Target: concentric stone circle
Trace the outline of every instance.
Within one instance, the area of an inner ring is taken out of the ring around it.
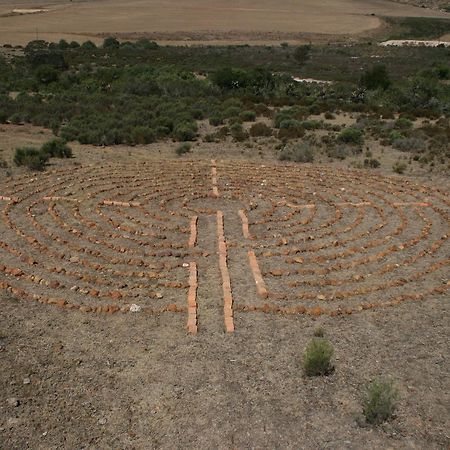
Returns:
[[[449,288],[448,267],[450,260],[449,228],[450,200],[445,187],[420,186],[401,178],[385,177],[372,173],[306,165],[264,165],[243,161],[217,161],[211,174],[211,161],[178,159],[125,165],[79,166],[11,179],[0,187],[1,234],[0,243],[0,288],[18,297],[86,312],[112,313],[140,311],[151,314],[188,312],[189,267],[194,261],[200,272],[206,259],[219,268],[219,262],[192,241],[193,224],[197,217],[213,215],[220,211],[223,216],[223,239],[227,246],[234,313],[255,312],[290,314],[331,315],[350,314],[372,308],[394,306],[403,302],[423,300],[434,294],[446,294]],[[246,252],[253,254],[265,287],[263,296],[255,283],[249,290],[241,288],[245,283],[243,269],[252,266]],[[243,233],[240,226],[245,217],[248,221],[248,233]]]

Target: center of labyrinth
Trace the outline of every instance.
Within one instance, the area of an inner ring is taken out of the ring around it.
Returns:
[[[448,273],[450,246],[448,239],[450,200],[443,189],[415,186],[404,180],[374,176],[364,172],[338,170],[323,167],[263,166],[245,162],[185,161],[156,161],[139,165],[94,167],[90,166],[47,172],[38,177],[24,176],[1,186],[0,288],[17,297],[90,313],[115,313],[178,314],[192,334],[199,328],[235,330],[236,320],[243,320],[249,313],[327,315],[351,314],[368,309],[394,306],[406,301],[420,301],[437,294],[445,294],[449,288]]]

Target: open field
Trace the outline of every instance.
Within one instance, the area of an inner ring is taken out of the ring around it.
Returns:
[[[257,163],[233,148],[225,159],[221,147],[196,149],[190,158],[176,158],[164,143],[153,146],[96,148],[75,145],[75,159],[62,161],[42,174],[15,173],[0,183],[1,233],[1,303],[2,401],[0,405],[0,441],[3,448],[107,448],[299,448],[394,448],[445,448],[449,443],[446,411],[448,360],[448,223],[450,208],[448,179],[418,183],[412,178],[394,177],[330,166],[279,164],[269,158]],[[364,384],[379,374],[393,376],[401,393],[397,418],[379,428],[364,426],[360,413]],[[327,378],[309,379],[302,377],[301,354],[319,324],[336,349],[336,372]],[[21,130],[4,128],[4,144],[15,135],[15,144],[45,141],[47,132],[25,127]]]
[[[300,2],[264,0],[255,7],[253,2],[245,0],[230,6],[219,0],[192,0],[188,2],[153,0],[149,1],[135,0],[125,3],[118,0],[79,2],[49,2],[44,4],[34,1],[6,1],[0,2],[0,43],[23,44],[37,37],[55,42],[61,38],[81,41],[105,35],[114,35],[126,38],[146,34],[151,38],[166,41],[206,41],[265,42],[285,40],[294,41],[322,40],[334,35],[347,36],[358,35],[378,28],[382,24],[377,16],[449,17],[450,15],[436,10],[427,9],[381,0],[374,1],[326,0],[319,2],[308,0]],[[48,10],[36,14],[12,14],[13,9],[30,10],[34,8]]]

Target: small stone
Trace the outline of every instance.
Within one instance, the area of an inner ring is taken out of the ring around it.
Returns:
[[[8,405],[12,407],[18,407],[20,405],[20,401],[17,398],[13,397],[12,398],[8,398],[7,401]]]
[[[23,379],[23,384],[26,385],[30,384],[31,382],[31,381],[29,377],[27,377]]]
[[[105,418],[100,418],[98,421],[99,424],[101,425],[105,425],[107,421],[107,419]]]
[[[162,299],[163,298],[163,294],[158,292],[157,294],[156,292],[156,298],[158,299]]]
[[[141,306],[140,306],[136,304],[132,304],[129,309],[130,312],[139,312],[141,310]]]

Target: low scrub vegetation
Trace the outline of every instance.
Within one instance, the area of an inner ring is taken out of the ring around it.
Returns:
[[[303,360],[303,368],[306,376],[322,376],[331,374],[334,370],[334,366],[332,362],[332,358],[334,353],[334,349],[332,345],[327,339],[316,337],[311,340],[306,349]]]
[[[364,399],[363,412],[365,418],[368,423],[378,425],[392,418],[397,407],[398,396],[398,392],[392,380],[379,379],[375,379],[367,386]]]
[[[33,171],[41,171],[45,170],[45,167],[50,158],[71,158],[73,155],[72,150],[63,139],[53,139],[43,144],[40,148],[32,147],[33,146],[20,147],[15,150],[14,158],[13,160],[16,166],[24,166]]]

